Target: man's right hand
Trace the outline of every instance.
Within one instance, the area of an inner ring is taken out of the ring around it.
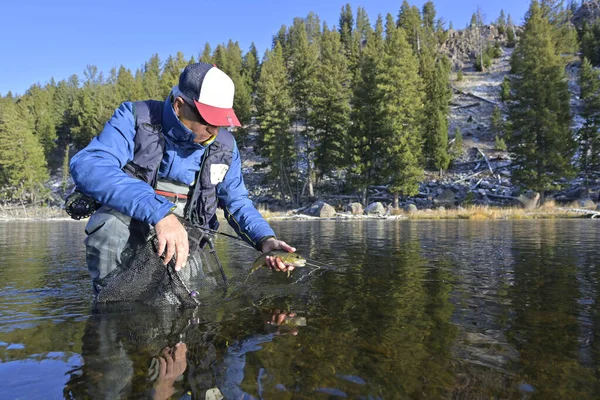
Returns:
[[[176,261],[175,270],[178,271],[186,264],[189,252],[189,244],[187,232],[176,216],[173,214],[169,214],[158,222],[155,226],[155,229],[158,241],[158,257],[162,256],[166,249],[166,254],[163,261],[166,266],[170,262],[174,255],[176,255]]]

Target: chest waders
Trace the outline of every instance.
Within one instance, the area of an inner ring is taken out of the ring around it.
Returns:
[[[227,278],[216,252],[213,236],[209,233],[219,228],[216,213],[218,202],[216,187],[225,177],[214,173],[220,170],[227,171],[232,161],[234,143],[233,136],[226,130],[222,129],[213,143],[205,149],[195,182],[191,186],[183,185],[158,178],[158,173],[166,147],[166,140],[162,131],[162,114],[164,103],[159,101],[133,102],[136,125],[136,135],[134,139],[134,157],[123,169],[129,176],[142,180],[150,185],[161,195],[174,202],[178,207],[174,211],[184,226],[188,234],[190,252],[185,267],[178,271],[174,270],[174,259],[165,267],[162,259],[157,256],[158,241],[153,230],[148,236],[144,244],[136,248],[125,248],[121,258],[131,260],[127,265],[120,265],[101,280],[102,287],[96,299],[100,303],[109,303],[123,301],[136,301],[155,306],[174,305],[188,307],[194,307],[201,304],[202,295],[210,295],[208,288],[218,286],[217,281],[222,279],[226,290]],[[220,274],[220,279],[214,278]]]

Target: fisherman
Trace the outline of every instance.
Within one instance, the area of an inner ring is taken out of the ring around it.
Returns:
[[[216,208],[222,208],[229,223],[240,237],[259,251],[266,253],[276,249],[294,253],[295,248],[276,238],[275,233],[249,200],[242,176],[240,154],[233,136],[226,128],[240,127],[240,123],[233,110],[234,84],[230,77],[213,65],[201,63],[186,66],[180,76],[179,84],[173,87],[165,102],[152,100],[122,103],[99,135],[92,140],[89,145],[74,156],[70,164],[71,174],[78,190],[103,205],[91,217],[86,226],[86,259],[96,295],[103,289],[103,279],[120,265],[129,261],[124,250],[137,248],[143,244],[153,227],[158,241],[157,254],[162,257],[165,265],[175,257],[175,272],[185,267],[189,253],[188,233],[180,221],[180,217],[197,227],[214,232],[218,227]],[[267,257],[268,267],[277,271],[291,271],[294,267],[275,257]]]

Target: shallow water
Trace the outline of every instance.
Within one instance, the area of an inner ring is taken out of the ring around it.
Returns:
[[[545,221],[387,221],[331,222],[284,221],[272,223],[279,236],[297,247],[300,254],[327,266],[320,269],[297,269],[291,277],[261,269],[245,281],[249,267],[258,253],[222,236],[216,241],[230,281],[229,290],[213,292],[204,306],[180,312],[133,307],[125,309],[93,311],[83,243],[84,223],[65,221],[0,223],[0,398],[133,398],[161,394],[152,390],[161,379],[159,357],[163,348],[182,342],[187,346],[186,371],[172,383],[175,399],[188,393],[202,399],[206,390],[217,387],[227,398],[386,399],[411,398],[599,398],[598,371],[600,366],[599,255],[600,225],[594,220],[549,220]],[[276,324],[287,315],[299,323]]]

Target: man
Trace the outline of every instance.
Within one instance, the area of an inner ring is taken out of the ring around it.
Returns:
[[[242,177],[240,154],[231,133],[222,127],[234,127],[240,124],[232,108],[234,96],[234,85],[230,77],[213,65],[198,63],[186,67],[180,76],[179,85],[174,87],[166,101],[125,102],[117,109],[100,134],[91,141],[89,145],[73,157],[70,164],[71,174],[79,190],[103,205],[90,219],[86,227],[86,258],[96,293],[102,290],[102,279],[117,267],[128,260],[123,254],[123,249],[134,248],[142,243],[153,225],[158,241],[158,256],[164,256],[164,265],[176,256],[175,271],[185,266],[189,250],[188,235],[178,216],[206,229],[215,230],[219,227],[215,213],[218,205],[224,210],[228,222],[244,240],[262,252],[279,249],[294,253],[294,248],[275,237],[274,232],[250,202]],[[277,271],[286,271],[294,269],[277,258],[268,257],[268,266]]]

